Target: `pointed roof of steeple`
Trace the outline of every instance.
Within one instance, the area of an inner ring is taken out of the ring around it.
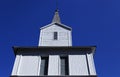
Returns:
[[[52,23],[61,23],[59,13],[58,9],[54,11],[56,12],[55,13],[53,18]]]
[[[68,30],[72,30],[72,28],[65,25],[61,23],[59,15],[59,11],[58,10],[59,9],[55,10],[55,14],[53,18],[52,23],[49,24],[40,28],[41,29],[42,29],[46,28],[55,24],[56,25],[64,28]]]

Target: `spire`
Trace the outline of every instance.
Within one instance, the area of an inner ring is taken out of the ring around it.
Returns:
[[[53,18],[52,23],[61,23],[59,15],[59,12],[57,8],[55,11],[55,14]]]

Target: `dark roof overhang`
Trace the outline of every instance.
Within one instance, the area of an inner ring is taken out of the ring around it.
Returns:
[[[55,46],[57,47],[53,46],[32,46],[34,47],[30,46],[31,47],[27,46],[29,47],[23,46],[13,46],[14,54],[16,55],[18,52],[23,51],[27,52],[32,51],[36,52],[37,50],[37,52],[40,51],[38,52],[44,51],[44,52],[49,51],[53,52],[51,51],[65,51],[63,52],[72,51],[85,51],[83,52],[88,51],[89,51],[93,53],[95,52],[96,48],[96,46],[78,46],[74,47],[70,46],[63,46],[59,47]]]

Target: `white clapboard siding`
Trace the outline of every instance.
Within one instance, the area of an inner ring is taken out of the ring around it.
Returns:
[[[90,73],[90,75],[96,75],[96,72],[94,63],[93,59],[94,61],[93,56],[93,54],[91,53],[92,54],[87,54],[88,61]]]
[[[22,55],[17,55],[15,59],[14,65],[13,68],[12,75],[17,75],[17,74],[19,67],[21,56]]]
[[[57,55],[50,55],[49,58],[49,62],[48,71],[48,75],[59,75],[59,56]]]
[[[87,66],[86,57],[85,55],[69,55],[69,71],[70,75],[82,75],[80,76],[84,75],[88,75],[88,70]]]
[[[22,56],[21,61],[19,66],[18,75],[25,75],[23,76],[29,75],[27,76],[34,75],[38,75],[38,66],[39,60],[38,56]]]
[[[72,39],[71,36],[71,31],[62,27],[59,26],[55,24],[52,25],[43,29],[41,29],[40,34],[39,42],[39,46],[71,46],[72,45],[71,40]],[[53,39],[54,35],[53,33],[56,32],[58,33],[58,39],[56,40]]]

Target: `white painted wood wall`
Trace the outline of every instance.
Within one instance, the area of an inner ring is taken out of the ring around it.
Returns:
[[[17,75],[26,76],[30,75],[28,76],[39,76],[40,74],[40,70],[41,56],[39,55],[34,56],[28,55],[17,55],[16,58],[14,66],[12,73],[12,75]],[[96,75],[95,66],[94,68],[93,54],[87,54],[88,64],[89,64],[89,68],[88,68],[86,60],[86,55],[82,55],[78,54],[79,55],[69,55],[69,74],[72,75]],[[48,70],[48,75],[60,75],[60,55],[49,55],[49,59]],[[90,74],[88,74],[88,69],[90,70]]]
[[[72,46],[72,39],[71,34],[71,30],[68,30],[55,24],[51,24],[51,26],[47,25],[49,26],[40,30],[40,35],[39,46]],[[54,32],[58,32],[58,40],[55,40],[53,39],[54,35],[53,37],[54,33]]]

